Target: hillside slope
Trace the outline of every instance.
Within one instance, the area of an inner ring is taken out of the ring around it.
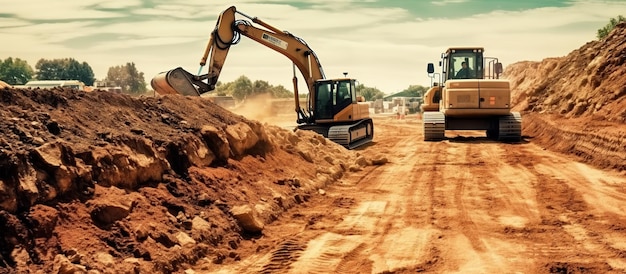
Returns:
[[[602,167],[626,170],[626,23],[621,23],[605,39],[589,42],[563,57],[547,58],[539,62],[524,61],[509,65],[504,72],[504,77],[510,80],[512,85],[514,109],[524,112],[524,134],[532,137],[533,141],[545,147],[559,152],[572,154],[589,163]]]
[[[165,273],[180,272],[198,260],[206,258],[217,264],[239,258],[238,247],[241,241],[261,236],[264,224],[272,222],[286,210],[306,201],[321,188],[371,163],[368,159],[308,131],[293,131],[247,119],[227,111],[205,99],[176,96],[132,98],[126,95],[97,91],[87,93],[68,89],[16,89],[0,88],[0,273],[83,273],[89,270],[101,271],[93,273]]]

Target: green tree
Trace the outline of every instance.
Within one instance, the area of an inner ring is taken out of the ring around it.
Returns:
[[[31,66],[25,61],[18,58],[14,59],[10,57],[4,60],[0,60],[0,79],[8,84],[13,85],[23,85],[27,83],[33,76],[34,72]]]
[[[232,91],[233,89],[232,95],[235,99],[240,100],[241,100],[245,99],[248,95],[252,94],[253,88],[252,83],[250,79],[244,75],[242,75],[232,83]]]
[[[72,58],[66,58],[62,59],[56,59],[50,60],[44,59],[40,59],[35,66],[36,70],[36,78],[40,80],[78,80],[89,86],[93,85],[95,81],[93,70],[87,62],[80,63],[76,60]]]
[[[377,99],[382,99],[384,96],[383,92],[376,88],[370,87],[366,87],[366,86],[362,84],[358,84],[356,87],[357,91],[361,94],[360,95],[364,97],[366,101],[373,101]]]
[[[272,86],[270,89],[270,91],[273,97],[276,98],[286,98],[293,97],[294,95],[294,93],[288,90],[283,86],[281,85],[277,85],[279,86]]]
[[[271,92],[271,88],[270,84],[266,81],[260,80],[255,80],[252,85],[252,93],[255,94],[260,94],[269,93]]]
[[[223,84],[220,80],[216,83],[216,87],[214,91],[212,92],[215,92],[217,96],[228,96],[232,94],[232,82],[224,83]]]
[[[283,85],[274,86],[263,80],[255,80],[253,83],[247,76],[243,75],[239,77],[239,78],[232,82],[222,83],[220,80],[216,85],[216,89],[211,92],[218,96],[232,96],[238,100],[242,100],[251,95],[269,94],[274,98],[289,98],[294,96],[293,92],[289,91]]]
[[[608,24],[604,27],[600,29],[598,29],[597,33],[597,37],[598,39],[602,39],[609,35],[609,34],[615,27],[615,26],[621,22],[625,22],[626,20],[625,16],[620,15],[616,18],[611,18]]]
[[[420,85],[412,85],[403,91],[408,95],[404,95],[407,97],[423,97],[423,96],[426,92],[428,88]]]
[[[138,94],[145,93],[147,89],[145,80],[143,72],[139,72],[136,67],[134,63],[127,63],[122,66],[118,66],[110,67],[108,71],[107,76],[105,80],[107,85],[111,85],[120,86],[123,92],[136,95]]]

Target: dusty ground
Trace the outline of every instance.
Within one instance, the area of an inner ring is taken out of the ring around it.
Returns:
[[[258,112],[263,105],[240,109],[238,116],[203,99],[176,96],[135,98],[98,91],[89,93],[67,90],[23,90],[0,87],[0,273],[415,273],[626,273],[626,85],[625,66],[626,24],[621,24],[606,40],[589,43],[567,56],[547,59],[541,62],[520,62],[507,67],[505,75],[514,85],[515,108],[523,113],[524,141],[519,144],[492,143],[479,132],[448,132],[446,141],[423,142],[418,116],[397,120],[380,115],[374,118],[376,136],[373,144],[351,152],[310,132],[289,130],[294,117],[282,116],[278,120]]]
[[[374,145],[359,150],[366,154],[374,151],[384,153],[390,159],[386,165],[368,167],[362,172],[351,174],[326,189],[325,195],[314,195],[308,204],[291,209],[280,219],[265,228],[264,236],[254,242],[245,242],[241,247],[250,251],[241,261],[226,265],[200,264],[193,268],[199,273],[521,273],[623,273],[626,269],[626,178],[623,173],[600,169],[575,161],[575,157],[550,152],[532,143],[528,138],[521,144],[496,143],[475,132],[448,132],[445,142],[423,143],[420,120],[409,118],[405,122],[382,117],[376,120],[377,134]]]

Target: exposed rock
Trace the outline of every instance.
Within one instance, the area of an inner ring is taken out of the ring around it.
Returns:
[[[75,249],[71,249],[66,252],[65,251],[65,255],[70,261],[71,262],[75,264],[80,264],[81,260],[83,259],[84,255],[80,253]]]
[[[231,212],[234,217],[245,231],[253,233],[258,233],[262,231],[264,227],[263,222],[257,218],[256,213],[254,209],[248,205],[242,205],[231,208]]]
[[[35,157],[41,161],[42,167],[47,173],[51,175],[51,179],[53,179],[60,194],[67,192],[73,185],[77,178],[85,178],[90,181],[91,171],[90,167],[82,165],[77,162],[73,151],[68,144],[60,142],[51,142],[36,148],[33,152]],[[27,175],[24,179],[28,181],[33,177]]]
[[[14,189],[9,187],[9,185],[4,181],[0,179],[0,208],[5,210],[9,212],[13,212],[17,211],[17,196]]]
[[[19,182],[18,192],[26,198],[27,205],[33,205],[39,197],[40,195],[37,185],[38,179],[36,170],[31,166],[25,165],[24,171],[20,175],[18,180]]]
[[[192,230],[196,230],[202,232],[206,232],[211,230],[211,226],[209,222],[206,221],[202,218],[198,216],[195,216],[192,220]]]
[[[150,231],[154,230],[156,226],[150,223],[148,224],[142,223],[137,226],[134,230],[136,240],[142,242],[147,239],[150,234]]]
[[[59,254],[55,256],[53,265],[54,265],[53,273],[64,274],[68,274],[87,273],[87,271],[85,267],[81,265],[71,263],[69,259],[63,255]]]
[[[113,193],[118,192],[118,195],[114,196],[109,195],[100,199],[96,199],[87,203],[91,208],[91,215],[94,221],[104,224],[109,224],[122,219],[128,216],[136,202],[134,195],[120,194],[121,190],[111,186],[110,190],[104,193]],[[101,190],[101,187],[96,188]]]
[[[25,248],[21,247],[17,247],[11,252],[11,256],[16,265],[18,269],[27,269],[28,267],[32,262],[29,255],[27,250]]]
[[[219,161],[226,161],[230,156],[230,146],[226,135],[215,127],[210,125],[204,125],[201,129],[201,133],[204,140],[207,145],[212,151]]]
[[[197,167],[209,167],[214,161],[217,157],[215,155],[205,144],[201,139],[195,138],[187,138],[186,143],[185,152],[191,164]]]
[[[386,157],[382,156],[377,156],[371,160],[373,166],[374,165],[383,165],[387,163],[388,163],[388,159]]]
[[[259,140],[259,137],[252,129],[247,123],[241,122],[234,125],[231,125],[226,128],[225,132],[230,145],[231,150],[235,156],[239,156],[243,155],[245,151],[255,146]]]
[[[371,161],[370,161],[365,157],[361,155],[362,156],[358,156],[355,162],[356,165],[363,167],[370,165]]]
[[[144,138],[125,137],[115,141],[117,145],[108,145],[101,149],[97,149],[90,152],[90,158],[93,159],[93,164],[97,171],[97,176],[93,179],[105,186],[115,186],[128,189],[132,189],[139,185],[149,181],[159,181],[170,167],[167,161],[155,148],[150,141]]]
[[[187,234],[186,233],[181,231],[181,232],[176,233],[176,236],[175,236],[177,240],[179,245],[182,247],[192,246],[196,244],[196,241]]]
[[[110,268],[114,266],[116,262],[115,261],[114,257],[108,253],[104,252],[99,252],[95,254],[94,259],[101,264],[108,268]]]

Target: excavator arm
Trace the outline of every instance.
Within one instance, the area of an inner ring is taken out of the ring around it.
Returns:
[[[310,96],[315,97],[315,81],[325,78],[320,62],[313,50],[301,39],[286,31],[281,31],[255,17],[253,18],[238,11],[233,5],[220,14],[215,27],[211,34],[207,47],[200,61],[201,69],[208,63],[208,73],[201,75],[194,75],[179,68],[157,75],[151,82],[153,88],[160,94],[168,94],[199,95],[213,90],[217,82],[231,46],[238,43],[241,35],[245,36],[263,45],[280,53],[290,59],[301,73],[306,82]],[[307,120],[310,114],[305,113],[300,104],[297,86],[297,79],[294,73],[293,79],[296,111],[298,115],[298,120]],[[236,14],[240,14],[250,20],[236,20]],[[309,104],[309,109],[315,109],[313,99]],[[255,27],[253,23],[262,27]]]

